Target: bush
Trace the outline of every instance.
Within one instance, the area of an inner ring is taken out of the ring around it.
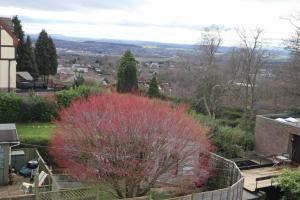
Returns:
[[[18,122],[22,120],[22,116],[23,116],[21,111],[22,105],[22,98],[18,96],[14,93],[0,93],[0,123],[5,123]]]
[[[13,93],[0,93],[0,123],[5,123],[28,122],[49,122],[57,116],[59,107],[68,107],[72,100],[82,98],[86,99],[89,95],[94,94],[100,94],[100,88],[96,86],[83,86],[85,85],[67,90],[63,90],[56,93],[55,98],[53,98],[53,95],[47,96],[44,98],[37,96],[33,93],[26,97],[21,97]]]
[[[82,86],[72,88],[68,90],[64,90],[57,92],[56,93],[56,97],[58,106],[61,107],[68,107],[73,100],[82,99],[82,98],[86,99],[90,94],[99,94],[101,90],[100,87],[95,86],[91,86],[81,85]]]
[[[243,110],[236,108],[234,108],[222,107],[216,115],[217,118],[225,119],[230,120],[236,120],[242,118],[243,114]]]
[[[228,126],[233,128],[239,126],[239,121],[235,120],[221,119],[217,120],[221,123],[220,124],[224,126]]]
[[[174,174],[178,166],[191,161],[197,161],[194,166],[194,176],[185,177],[179,181],[186,187],[201,186],[209,178],[211,170],[208,160],[211,145],[206,136],[206,129],[192,117],[186,115],[184,107],[180,105],[173,108],[169,103],[131,95],[113,93],[99,96],[94,96],[85,101],[76,101],[60,113],[60,120],[55,123],[58,127],[55,131],[51,139],[50,153],[56,160],[60,167],[64,167],[75,177],[82,181],[104,181],[111,185],[111,189],[115,191],[122,191],[117,194],[119,198],[142,196],[146,194],[151,188],[151,183],[155,183],[157,178],[161,175],[167,173]],[[134,182],[135,184],[129,186],[123,183],[125,179],[130,183]],[[69,153],[72,149],[76,151],[76,156]],[[122,189],[128,186],[129,193]],[[115,182],[121,183],[115,187]],[[157,168],[156,161],[160,161]],[[95,156],[91,155],[96,152]]]
[[[288,109],[287,112],[288,114],[292,116],[296,116],[300,115],[300,107],[292,107]]]
[[[5,123],[28,122],[36,121],[43,122],[49,122],[57,116],[57,107],[52,103],[45,101],[37,96],[31,95],[28,97],[22,97],[18,96],[14,93],[0,93],[0,123]]]
[[[237,157],[244,151],[248,151],[253,149],[253,135],[250,133],[242,130],[238,128],[234,128],[226,126],[219,126],[215,132],[211,134],[211,137],[215,144],[219,153],[220,154],[228,158],[232,158]]]
[[[284,191],[284,198],[282,199],[285,199],[290,200],[288,199],[295,200],[300,200],[300,170],[295,170],[293,171],[289,170],[285,170],[279,177],[275,179],[282,191]]]
[[[56,104],[44,100],[40,97],[33,94],[32,96],[26,97],[23,98],[21,112],[24,113],[22,118],[22,122],[49,122],[54,119],[57,115],[58,114],[58,110]]]
[[[223,120],[213,119],[208,116],[200,114],[196,114],[194,111],[190,111],[189,113],[209,128],[209,138],[213,141],[216,148],[218,154],[222,155],[228,158],[233,158],[239,156],[241,152],[253,150],[254,146],[254,135],[250,132],[249,132],[237,127],[232,127],[225,125]]]

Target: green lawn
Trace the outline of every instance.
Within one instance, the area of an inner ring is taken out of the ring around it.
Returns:
[[[55,127],[53,124],[49,123],[26,123],[24,124],[17,124],[17,130],[19,137],[20,141],[24,143],[31,143],[32,140],[36,145],[38,140],[43,141],[42,144],[49,140],[51,132]]]

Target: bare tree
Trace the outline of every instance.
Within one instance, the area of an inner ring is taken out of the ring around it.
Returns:
[[[199,56],[200,60],[200,66],[199,73],[197,73],[199,82],[198,83],[199,87],[198,88],[198,95],[199,103],[203,103],[203,104],[208,115],[214,118],[217,110],[221,102],[224,91],[224,86],[220,74],[219,70],[216,64],[217,54],[219,48],[222,42],[221,33],[221,29],[218,27],[209,27],[211,28],[206,28],[202,34],[200,43],[195,46],[197,56]]]
[[[284,87],[287,92],[291,95],[296,98],[300,97],[300,83],[299,79],[300,75],[300,13],[292,14],[288,20],[295,29],[293,34],[287,42],[286,49],[290,50],[290,60],[288,66],[283,69],[281,74],[283,80],[285,84],[283,84]]]
[[[254,105],[256,101],[256,95],[257,79],[259,71],[263,67],[265,58],[267,55],[263,48],[261,37],[262,33],[262,29],[256,29],[255,31],[251,31],[239,30],[237,31],[241,41],[240,47],[232,51],[231,60],[231,71],[232,75],[231,82],[231,88],[238,88],[239,93],[238,94],[242,102],[242,104],[245,114],[254,112]]]

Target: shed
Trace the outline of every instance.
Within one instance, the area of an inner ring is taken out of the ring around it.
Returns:
[[[19,139],[17,133],[15,124],[0,124],[0,185],[7,185],[9,181],[8,175],[11,162],[11,147],[18,145],[20,144]]]

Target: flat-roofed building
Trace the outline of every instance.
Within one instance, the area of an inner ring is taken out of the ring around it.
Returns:
[[[300,116],[291,116],[287,114],[271,114],[267,115],[256,115],[255,140],[255,149],[257,153],[264,155],[276,155],[287,154],[290,160],[294,163],[300,164]]]

